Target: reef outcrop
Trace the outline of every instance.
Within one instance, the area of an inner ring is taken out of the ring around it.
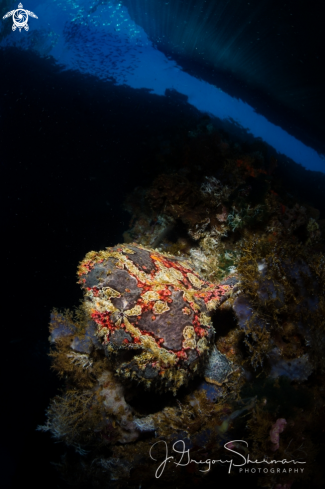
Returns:
[[[167,463],[163,478],[157,483],[156,469],[177,440],[196,459],[228,459],[224,443],[253,460],[292,459],[306,464],[304,473],[259,473],[255,487],[283,487],[297,481],[299,487],[304,487],[316,474],[315,458],[321,456],[324,396],[325,294],[324,224],[317,210],[289,194],[276,176],[276,160],[259,151],[246,152],[216,131],[204,131],[202,127],[188,138],[184,148],[178,147],[174,155],[158,157],[162,167],[166,158],[166,172],[158,175],[149,188],[137,188],[127,199],[126,206],[132,216],[130,227],[124,234],[125,243],[87,254],[78,267],[78,280],[83,292],[82,305],[74,311],[52,311],[50,326],[53,367],[65,381],[63,392],[50,402],[45,426],[40,427],[79,453],[79,459],[69,458],[62,470],[69,483],[82,487],[125,488],[178,486],[184,488],[204,480],[206,487],[215,487],[215,470],[221,484],[230,483],[226,469],[216,464],[204,473],[199,465],[179,467]],[[325,479],[319,470],[314,487],[321,487]],[[236,444],[236,440],[246,440],[247,448]]]

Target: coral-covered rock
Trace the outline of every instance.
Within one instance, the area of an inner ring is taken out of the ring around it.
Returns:
[[[277,378],[281,376],[286,377],[294,381],[302,381],[307,380],[310,375],[313,373],[313,368],[309,360],[308,354],[305,354],[300,357],[291,359],[285,359],[281,358],[281,353],[278,348],[274,348],[269,354],[268,356],[271,367],[270,378]]]
[[[207,353],[211,350],[214,331],[210,317],[211,313],[225,298],[233,286],[232,281],[215,285],[200,278],[188,261],[183,261],[171,255],[163,254],[151,249],[132,244],[108,248],[104,251],[88,253],[78,269],[79,280],[85,292],[85,311],[97,325],[97,336],[105,347],[108,355],[117,354],[117,373],[122,377],[135,379],[142,382],[148,387],[155,385],[158,389],[177,390],[181,385],[186,384],[192,375],[200,370]],[[130,352],[126,357],[125,352]]]

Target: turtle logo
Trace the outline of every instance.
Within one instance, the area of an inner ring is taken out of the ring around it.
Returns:
[[[20,2],[17,10],[13,10],[7,13],[3,16],[3,19],[10,17],[12,14],[13,21],[12,30],[14,31],[18,28],[20,33],[22,28],[23,28],[27,31],[29,30],[28,21],[28,16],[34,17],[34,18],[38,19],[38,18],[33,12],[26,10],[22,9],[23,6]]]

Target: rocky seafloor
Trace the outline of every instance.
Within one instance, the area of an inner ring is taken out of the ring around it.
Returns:
[[[136,188],[124,204],[131,215],[130,227],[124,232],[124,243],[99,251],[90,251],[79,265],[77,278],[85,296],[79,308],[66,311],[53,310],[50,323],[53,367],[62,378],[62,392],[52,400],[47,412],[47,423],[38,429],[49,432],[66,447],[58,468],[67,483],[80,487],[125,488],[190,487],[203,483],[208,487],[226,483],[236,485],[249,482],[252,487],[283,488],[323,487],[325,482],[321,459],[323,447],[324,419],[325,274],[324,237],[325,221],[311,201],[301,200],[290,192],[277,172],[277,160],[263,149],[245,148],[208,124],[199,126],[183,140],[165,143],[153,164],[156,169],[150,186]]]

